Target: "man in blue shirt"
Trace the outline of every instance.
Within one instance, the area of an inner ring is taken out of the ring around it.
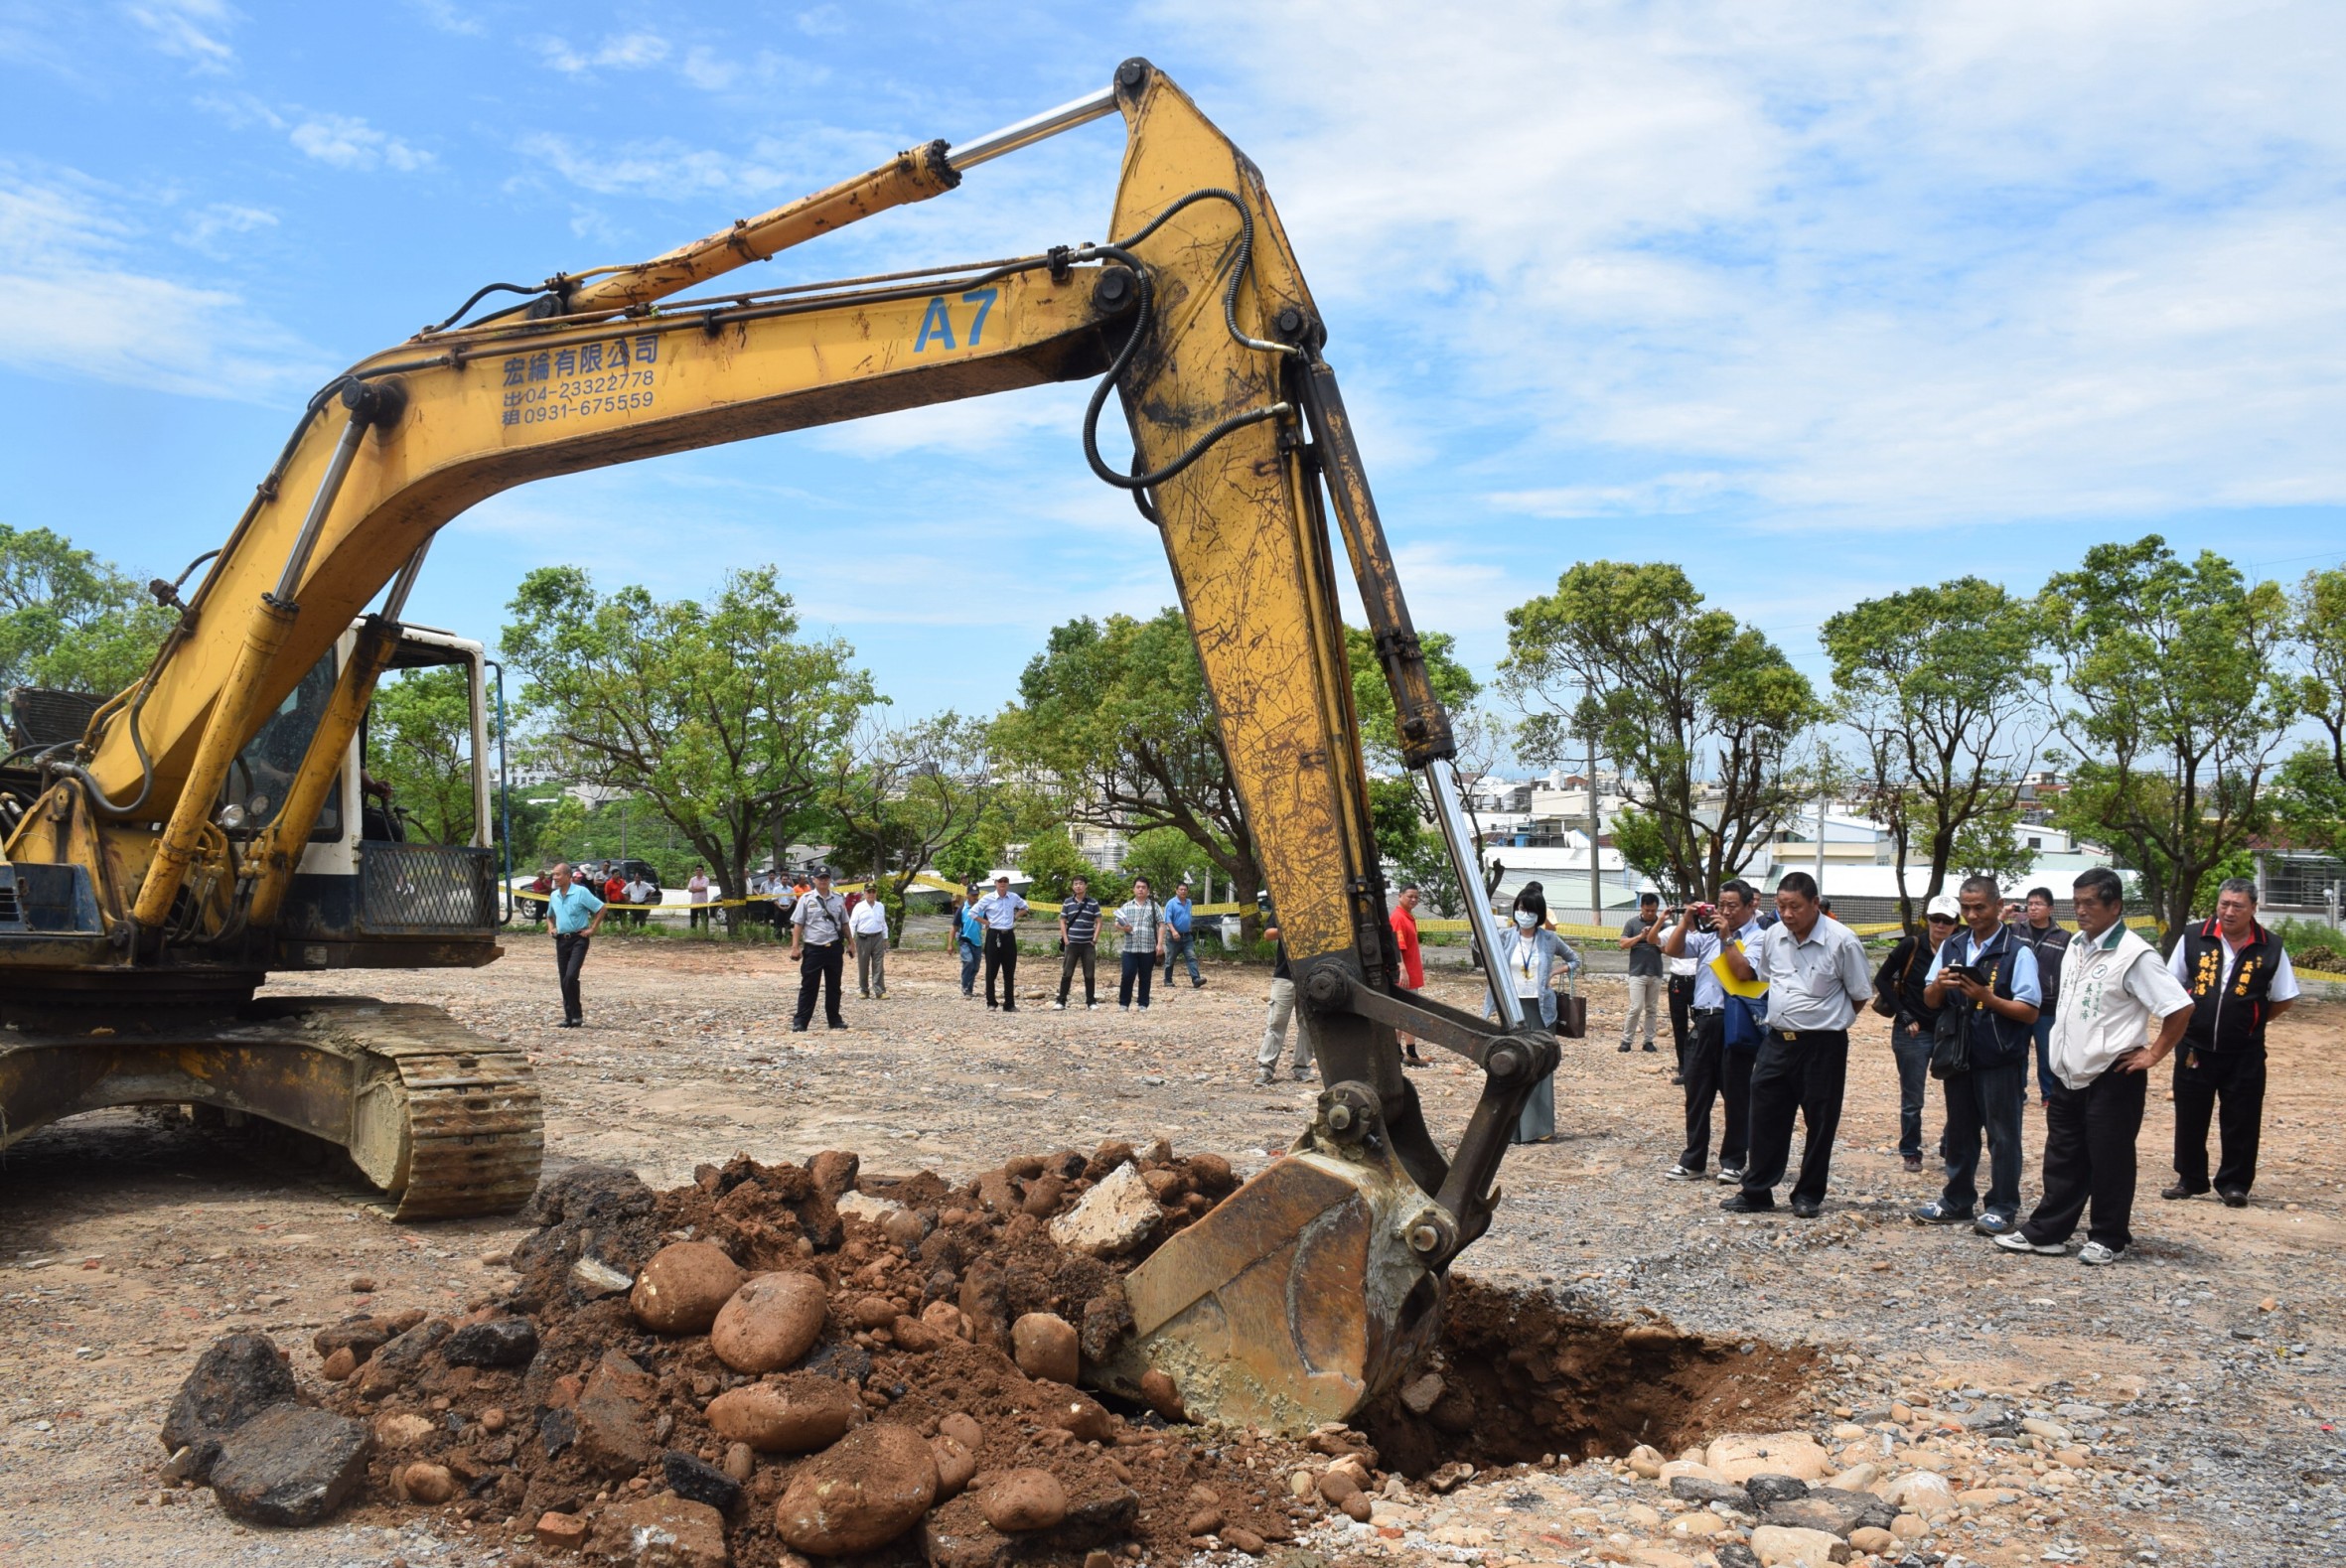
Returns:
[[[1975,875],[1962,882],[1957,900],[1967,930],[1950,937],[1933,960],[1925,985],[1925,1005],[1942,1010],[1936,1029],[1945,1039],[1962,1030],[1969,1061],[1966,1069],[1942,1077],[1947,1118],[1944,1145],[1948,1180],[1940,1198],[1912,1210],[1912,1217],[1922,1224],[1971,1224],[1979,1235],[1999,1236],[2014,1229],[2020,1201],[2021,1126],[2033,1050],[2033,1029],[2043,996],[2034,948],[2002,920],[2002,894],[1994,878]],[[1982,1131],[1990,1163],[1990,1180],[1981,1212],[1974,1217]]]
[[[552,924],[564,1019],[559,1027],[579,1028],[583,1021],[579,977],[593,936],[605,918],[605,903],[575,878],[568,863],[559,863],[553,868],[547,908]]]
[[[985,992],[987,1008],[1016,1011],[1015,974],[1018,955],[1015,922],[1030,909],[1027,901],[1010,890],[1009,878],[1004,874],[994,879],[994,891],[979,901],[972,914],[985,928]],[[996,974],[1001,978],[1002,1000],[996,1003]]]
[[[1193,989],[1205,985],[1196,956],[1190,884],[1185,878],[1164,908],[1165,940],[1164,961],[1164,982],[1168,987],[1174,982],[1178,962],[1185,958]]]
[[[973,888],[965,897],[957,899],[954,914],[954,943],[960,963],[959,973],[961,993],[964,998],[973,998],[976,976],[983,949],[985,927],[976,914],[978,896]]]

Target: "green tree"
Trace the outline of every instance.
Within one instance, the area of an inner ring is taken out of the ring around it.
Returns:
[[[1073,878],[1083,875],[1092,885],[1092,896],[1100,898],[1104,906],[1112,889],[1094,865],[1077,849],[1063,825],[1040,832],[1021,846],[1017,866],[1031,879],[1027,897],[1038,907],[1056,905],[1068,897]]]
[[[2274,773],[2273,807],[2294,845],[2346,860],[2346,776],[2339,773],[2335,752],[2326,745],[2307,744],[2289,755]]]
[[[1440,916],[1454,916],[1463,912],[1464,899],[1433,818],[1431,804],[1419,775],[1404,771],[1392,778],[1372,779],[1370,787],[1372,814],[1381,858],[1392,866],[1398,887],[1415,884]],[[1372,769],[1400,770],[1400,739],[1393,699],[1368,631],[1346,627],[1347,656],[1364,756]],[[1472,705],[1482,688],[1469,669],[1454,656],[1455,639],[1447,633],[1421,633],[1420,645],[1433,690],[1449,713],[1463,751],[1474,727]]]
[[[2042,625],[2033,605],[1980,578],[1965,577],[1864,602],[1826,620],[1819,638],[1832,659],[1837,715],[1855,735],[1859,749],[1851,789],[1855,802],[1889,831],[1903,925],[1916,926],[1916,907],[1941,893],[1951,871],[2000,872],[2020,851],[2008,830],[2017,820],[2018,781],[2049,728],[2048,669],[2036,656]],[[1908,887],[1906,868],[1918,848],[1931,869],[1922,890]]]
[[[2307,846],[2323,846],[2337,858],[2346,858],[2346,566],[2307,574],[2295,594],[2293,636],[2301,661],[2297,703],[2327,734],[2326,744],[2311,744],[2292,754],[2282,766],[2281,811],[2294,836]]]
[[[1123,860],[1120,880],[1126,883],[1145,876],[1160,899],[1168,897],[1184,878],[1198,879],[1205,875],[1211,862],[1187,835],[1170,828],[1154,828],[1132,836]]]
[[[1539,762],[1579,762],[1582,748],[1572,738],[1590,734],[1621,774],[1627,803],[1650,819],[1661,841],[1659,881],[1677,897],[1706,893],[1734,874],[1793,808],[1800,792],[1786,762],[1793,741],[1824,713],[1808,681],[1763,635],[1723,611],[1710,609],[1677,565],[1598,562],[1575,564],[1559,577],[1556,590],[1509,611],[1509,651],[1501,672],[1527,714],[1518,731],[1519,754]]]
[[[18,529],[0,524],[0,689],[29,684],[110,696],[140,679],[178,616],[156,604],[138,585],[112,565],[47,528]]]
[[[2081,758],[2056,819],[2076,832],[2108,839],[2140,875],[2144,896],[2171,935],[2180,934],[2203,876],[2266,827],[2272,815],[2265,775],[2293,721],[2299,692],[2277,663],[2289,628],[2287,599],[2276,583],[2249,583],[2231,562],[2209,551],[2186,563],[2155,533],[2131,544],[2100,544],[2088,550],[2078,570],[2051,577],[2041,598],[2074,706],[2061,716],[2061,733]]]
[[[838,749],[820,803],[829,816],[835,861],[866,876],[881,892],[889,913],[891,938],[901,936],[906,891],[944,848],[969,835],[985,813],[995,788],[987,748],[987,726],[950,711],[903,728],[866,720],[851,745]]]
[[[390,802],[408,818],[410,834],[438,844],[468,843],[474,830],[471,713],[468,671],[459,665],[408,670],[380,683],[373,697],[367,729],[367,772],[389,787]]]
[[[1167,827],[1181,832],[1234,885],[1239,903],[1250,905],[1263,882],[1254,837],[1241,807],[1189,629],[1179,611],[1168,609],[1146,622],[1118,614],[1101,621],[1083,618],[1053,629],[1046,649],[1031,659],[1020,679],[1019,700],[994,721],[995,756],[1049,782],[1062,818],[1134,832]]]
[[[521,704],[586,779],[633,794],[673,827],[716,874],[725,894],[739,893],[758,849],[780,840],[816,806],[863,712],[881,701],[845,641],[800,640],[798,617],[772,566],[729,575],[711,602],[658,601],[638,586],[599,596],[583,569],[553,566],[529,573],[513,600],[504,641],[510,661],[524,680]]]
[[[1393,695],[1375,651],[1374,639],[1366,630],[1348,626],[1345,630],[1347,658],[1365,760],[1374,768],[1399,769],[1401,746]],[[1420,634],[1420,649],[1434,693],[1454,717],[1472,702],[1482,690],[1469,669],[1454,656],[1455,639],[1447,633],[1429,632]]]

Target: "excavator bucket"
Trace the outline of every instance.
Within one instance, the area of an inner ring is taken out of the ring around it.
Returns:
[[[1100,1372],[1104,1387],[1142,1398],[1141,1377],[1151,1369],[1169,1376],[1190,1419],[1259,1427],[1301,1435],[1324,1423],[1344,1421],[1396,1380],[1423,1351],[1440,1324],[1441,1278],[1421,1264],[1410,1242],[1439,1212],[1401,1168],[1381,1136],[1344,1144],[1326,1135],[1324,1118],[1287,1153],[1190,1227],[1172,1237],[1125,1279],[1134,1332]]]

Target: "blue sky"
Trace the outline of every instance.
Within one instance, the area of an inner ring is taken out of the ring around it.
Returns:
[[[1100,85],[1127,54],[1155,59],[1260,163],[1323,309],[1413,609],[1487,674],[1503,650],[1503,614],[1580,558],[1671,559],[1822,678],[1814,626],[1855,599],[1973,570],[2030,589],[2095,541],[2156,530],[2289,579],[2346,553],[2346,107],[2335,10],[2287,4],[1640,5],[1143,4],[1088,14],[1062,7],[598,7],[395,0],[350,9],[202,0],[0,1],[0,422],[9,459],[0,522],[61,528],[144,578],[220,543],[311,387],[445,313],[479,284],[643,257],[940,137],[961,141]],[[491,640],[521,573],[560,560],[672,597],[704,592],[730,567],[775,561],[813,628],[847,636],[905,714],[997,707],[1055,620],[1171,602],[1165,562],[1129,504],[1089,478],[1077,444],[1082,388],[1051,388],[543,483],[491,500],[445,529],[410,614]],[[961,189],[759,268],[760,284],[1021,252],[1101,236],[1122,139],[1112,119],[974,171]]]

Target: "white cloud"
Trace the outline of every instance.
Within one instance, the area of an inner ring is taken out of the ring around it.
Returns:
[[[809,37],[824,38],[843,36],[850,30],[850,23],[841,8],[834,4],[825,4],[798,13],[795,19],[797,27]]]
[[[845,171],[873,166],[896,150],[880,137],[822,130],[790,141],[759,137],[744,151],[693,147],[670,137],[603,147],[554,132],[534,132],[520,139],[520,152],[580,189],[604,196],[654,197],[685,201],[705,197],[767,202],[799,195],[832,183]]]
[[[743,68],[740,60],[724,56],[705,46],[696,46],[688,51],[680,70],[691,84],[704,90],[719,91],[730,87],[740,76]]]
[[[485,34],[485,26],[479,18],[461,9],[450,0],[409,0],[410,6],[422,15],[429,24],[440,31],[456,36],[477,37]]]
[[[542,40],[540,46],[545,63],[553,70],[570,74],[585,73],[599,69],[636,70],[656,65],[667,58],[671,48],[663,37],[645,30],[609,36],[593,50],[580,52],[559,40]]]
[[[235,63],[234,51],[223,36],[240,16],[222,0],[136,0],[123,8],[126,14],[144,31],[152,47],[169,56],[185,60],[198,73],[222,74]]]
[[[121,213],[132,204],[74,176],[33,181],[0,165],[0,289],[13,303],[10,331],[0,335],[0,363],[42,376],[98,380],[198,396],[264,401],[307,389],[331,370],[321,356],[265,317],[255,315],[235,292],[136,271],[128,258],[138,235]]]
[[[306,156],[340,169],[368,170],[381,166],[400,172],[415,172],[432,162],[432,155],[371,126],[365,118],[325,112],[303,114],[288,132],[289,142]]]
[[[1439,28],[1399,0],[1261,8],[1232,0],[1188,0],[1155,16],[1231,75],[1191,87],[1261,166],[1351,368],[1426,361],[1412,393],[1451,426],[1439,462],[1466,448],[1502,469],[1493,503],[1546,515],[1676,514],[1717,502],[1792,528],[2155,515],[2205,506],[2346,502],[2346,207],[2334,184],[2346,137],[2332,77],[2334,13],[2309,3],[2229,11],[2177,0],[1883,5],[1854,27],[1846,14],[1700,3],[1501,4],[1445,13]],[[1308,91],[1283,66],[1312,58]]]
[[[191,214],[174,236],[178,242],[215,259],[227,259],[232,251],[220,241],[228,237],[274,228],[280,223],[277,215],[265,210],[234,204],[215,203]]]

